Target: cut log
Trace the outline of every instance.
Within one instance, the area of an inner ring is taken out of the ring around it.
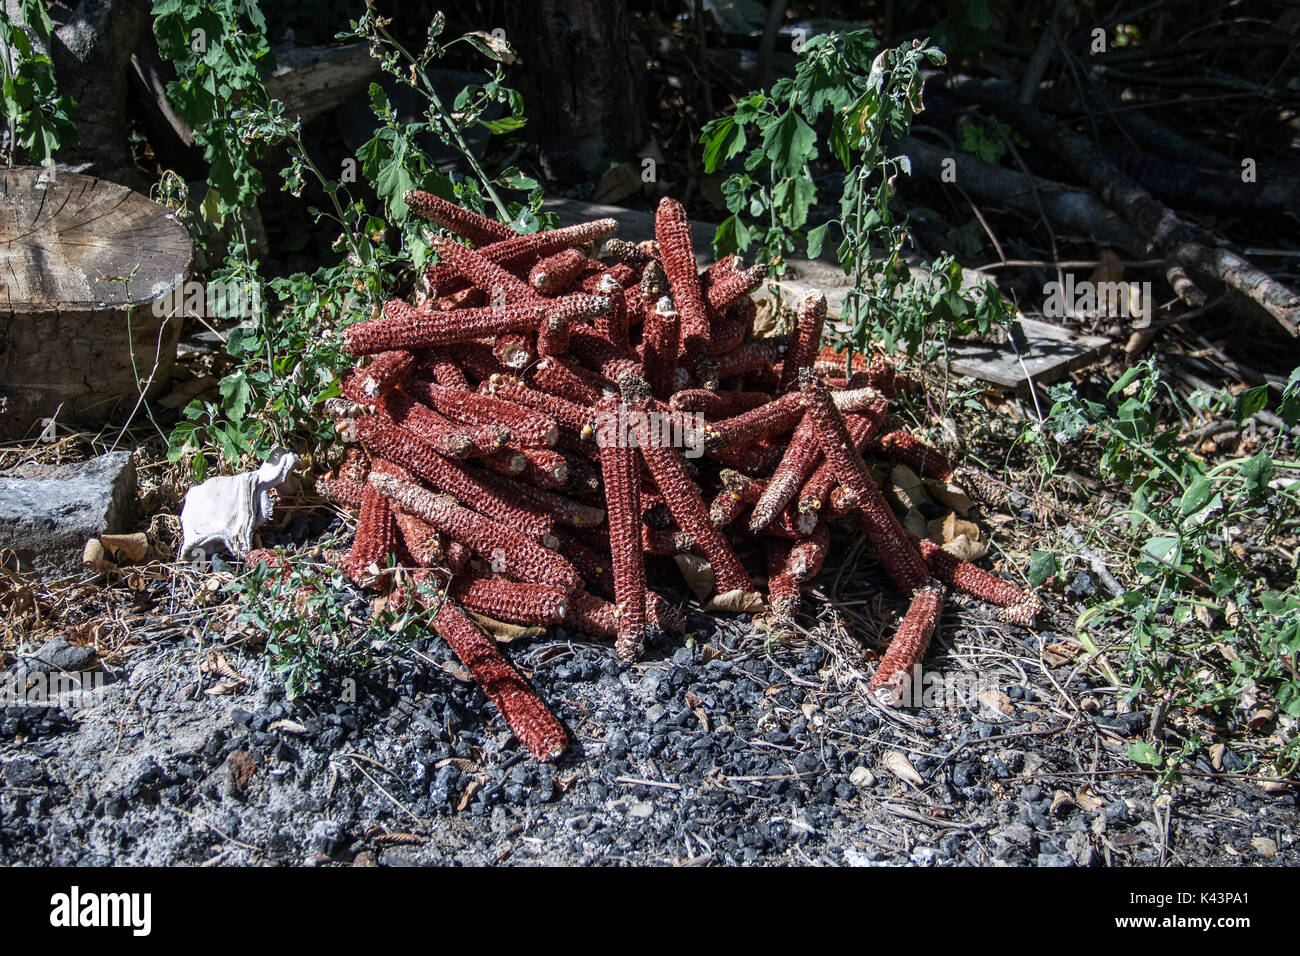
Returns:
[[[42,431],[42,421],[56,416],[59,423],[97,425],[168,384],[182,319],[169,306],[180,302],[192,261],[192,245],[185,229],[168,210],[120,185],[83,175],[29,167],[0,170],[0,438],[33,438]]]

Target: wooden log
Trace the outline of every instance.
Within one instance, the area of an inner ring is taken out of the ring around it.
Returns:
[[[182,299],[183,286],[189,276],[193,249],[185,228],[167,210],[123,186],[89,176],[24,166],[0,172],[0,438],[33,438],[41,432],[42,420],[56,416],[59,423],[99,425],[119,410],[130,411],[144,394],[152,394],[167,385],[181,328],[181,316],[169,306]]]

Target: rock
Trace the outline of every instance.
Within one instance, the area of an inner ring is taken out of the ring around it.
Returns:
[[[849,781],[851,785],[860,789],[866,789],[872,787],[876,781],[875,775],[867,768],[863,766],[858,766],[849,774]]]
[[[43,783],[45,775],[41,766],[37,761],[28,759],[16,759],[5,764],[0,777],[6,786],[14,788],[36,788]]]
[[[316,820],[308,834],[312,849],[318,854],[328,856],[334,855],[346,842],[346,835],[343,828],[336,820]]]
[[[0,550],[13,550],[21,567],[29,567],[42,572],[75,572],[81,568],[81,557],[87,540],[103,534],[125,531],[135,490],[135,470],[130,451],[119,451],[82,463],[59,466],[27,466],[0,475]]]
[[[28,672],[47,673],[58,673],[84,671],[96,665],[97,653],[93,647],[68,644],[65,637],[55,637],[47,641],[32,653],[23,656],[14,667]]]
[[[650,817],[653,813],[653,804],[644,801],[632,804],[629,808],[628,812],[630,816],[643,819]]]

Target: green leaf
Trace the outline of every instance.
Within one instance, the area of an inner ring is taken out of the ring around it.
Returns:
[[[778,211],[782,225],[788,229],[799,229],[806,223],[808,212],[816,197],[816,189],[810,177],[805,174],[789,179],[785,179],[778,183],[773,191],[773,201]]]
[[[1262,451],[1241,465],[1240,472],[1243,478],[1248,495],[1253,498],[1259,495],[1271,480],[1275,472],[1275,466],[1267,452]]]
[[[703,156],[705,173],[713,173],[724,165],[744,149],[747,139],[742,126],[736,123],[734,117],[724,117],[707,125],[701,138],[704,148]]]
[[[1107,397],[1111,397],[1128,387],[1129,384],[1141,374],[1144,369],[1141,365],[1129,368],[1111,387],[1107,393]]]
[[[815,132],[791,107],[774,123],[765,130],[763,137],[764,152],[779,176],[792,177],[802,172],[807,163],[817,156]]]
[[[1237,425],[1242,425],[1245,421],[1264,409],[1267,404],[1268,396],[1268,385],[1261,385],[1243,391],[1234,396],[1233,411],[1233,418]]]
[[[1056,558],[1051,552],[1039,551],[1033,551],[1031,557],[1027,573],[1028,580],[1035,587],[1039,587],[1050,578],[1058,573],[1059,569]]]
[[[501,134],[521,128],[526,124],[526,118],[519,116],[510,116],[495,120],[487,120],[481,119],[477,122],[494,134]]]
[[[808,231],[807,236],[807,252],[809,259],[815,259],[819,257],[825,243],[830,223],[825,223]]]
[[[1161,755],[1149,744],[1143,741],[1134,741],[1129,746],[1127,752],[1129,758],[1135,762],[1152,767],[1159,767],[1163,761]]]
[[[1201,510],[1210,499],[1213,494],[1214,485],[1211,479],[1204,475],[1200,475],[1190,484],[1180,501],[1180,511],[1184,516],[1189,515]]]

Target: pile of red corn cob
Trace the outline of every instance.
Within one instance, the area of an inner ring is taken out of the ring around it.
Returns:
[[[757,337],[752,294],[766,277],[763,267],[743,268],[732,256],[698,272],[684,209],[671,198],[660,202],[653,242],[634,244],[612,238],[617,223],[606,219],[527,236],[422,192],[405,197],[412,210],[469,241],[433,240],[441,261],[427,271],[413,303],[391,299],[380,315],[347,328],[344,345],[363,362],[346,376],[331,411],[349,445],[337,472],[321,480],[322,494],[359,512],[356,537],[343,569],[360,584],[391,590],[390,602],[429,602],[436,630],[462,659],[520,739],[538,759],[555,759],[567,745],[564,731],[471,616],[529,625],[560,623],[614,643],[625,659],[639,655],[648,633],[683,629],[681,613],[646,584],[646,562],[675,559],[710,609],[759,611],[764,604],[744,559],[765,561],[768,611],[780,621],[794,618],[802,586],[819,572],[829,545],[828,520],[856,519],[890,577],[912,601],[871,682],[882,699],[897,701],[932,637],[950,584],[1002,607],[1006,619],[1029,626],[1042,608],[1036,597],[904,530],[869,474],[863,452],[902,463],[935,480],[952,480],[950,464],[902,430],[885,430],[889,400],[902,385],[888,362],[821,349],[826,300],[816,293],[800,301],[792,334]],[[603,239],[608,262],[592,258]]]

